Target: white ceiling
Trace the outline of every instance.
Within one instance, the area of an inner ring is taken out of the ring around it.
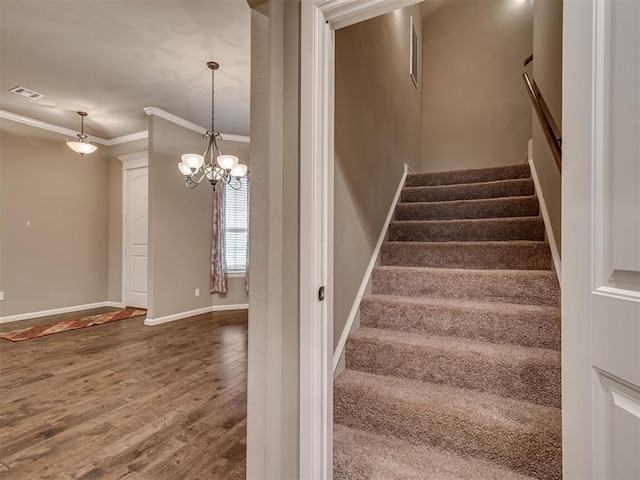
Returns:
[[[205,64],[211,59],[222,65],[216,73],[216,129],[225,133],[249,135],[250,59],[250,10],[246,0],[73,0],[0,0],[0,109],[78,131],[81,119],[75,112],[80,109],[90,114],[85,120],[85,132],[106,139],[147,130],[147,119],[143,107],[155,106],[204,127],[210,126],[211,94],[211,72]],[[11,93],[9,89],[19,85],[46,95],[37,101]]]

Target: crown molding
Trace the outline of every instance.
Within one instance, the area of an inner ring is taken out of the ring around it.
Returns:
[[[77,131],[31,118],[12,113],[4,110],[0,110],[0,118],[55,133],[61,134],[66,136],[75,137],[78,133]],[[112,146],[121,144],[148,137],[148,130],[109,139],[106,139],[92,135],[90,135],[90,139],[94,143],[106,146]]]
[[[106,145],[110,146],[122,144],[130,142],[137,140],[148,138],[149,134],[148,130],[144,130],[146,131],[142,131],[118,137],[115,137],[106,141]]]
[[[143,109],[147,116],[156,116],[175,124],[183,127],[187,129],[203,135],[208,131],[204,128],[196,124],[177,116],[157,107],[149,106],[151,107],[144,107]]]
[[[249,6],[251,9],[255,9],[263,4],[267,3],[269,1],[267,0],[247,0],[247,2]]]
[[[244,143],[250,143],[250,136],[231,134],[222,133],[220,134],[221,136],[223,141],[230,141]]]
[[[9,112],[0,110],[0,118],[12,121],[36,128],[68,136],[75,137],[79,132],[56,125],[26,117]],[[95,143],[106,146],[108,141],[105,139],[91,135],[90,137],[93,143]]]
[[[78,131],[59,126],[6,111],[0,109],[0,118],[19,123],[32,127],[64,135],[68,137],[75,137],[78,133]],[[205,128],[156,107],[145,107],[144,110],[147,115],[154,115],[198,133],[203,134],[207,131]],[[149,135],[148,130],[138,132],[108,139],[90,135],[91,141],[99,145],[110,146],[118,145],[142,139],[148,138]],[[244,143],[250,143],[250,136],[221,133],[222,140]]]
[[[207,129],[157,107],[150,106],[143,109],[148,116],[156,116],[187,129],[203,135],[206,133]],[[222,140],[232,141],[244,143],[250,143],[250,136],[221,133]]]
[[[333,30],[345,27],[389,12],[397,9],[406,7],[420,2],[422,0],[398,0],[391,2],[387,0],[320,0],[315,5],[324,13],[324,18],[330,25]]]
[[[142,151],[121,155],[116,157],[122,162],[122,170],[127,170],[136,168],[147,167],[148,165],[148,151]]]

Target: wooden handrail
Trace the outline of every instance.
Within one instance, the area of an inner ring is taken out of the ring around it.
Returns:
[[[562,172],[562,154],[561,137],[559,129],[551,114],[549,109],[542,95],[535,82],[526,72],[522,75],[535,111],[539,120],[546,139],[551,149],[554,159],[559,171]]]
[[[526,66],[533,61],[534,57],[533,53],[532,52],[524,61],[524,66]]]

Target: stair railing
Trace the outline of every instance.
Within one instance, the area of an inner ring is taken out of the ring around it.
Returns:
[[[528,64],[532,62],[534,57],[533,54],[530,54],[524,61],[524,66],[526,67]]]
[[[552,152],[556,164],[559,171],[562,172],[562,139],[560,130],[551,113],[535,81],[525,71],[522,75],[535,111],[540,122],[543,131]],[[533,59],[533,54],[525,60],[525,65]]]

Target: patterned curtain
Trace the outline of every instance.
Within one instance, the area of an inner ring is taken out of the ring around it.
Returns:
[[[227,271],[225,251],[225,233],[224,229],[225,223],[225,188],[220,181],[215,189],[214,187],[213,202],[213,215],[212,238],[211,263],[211,293],[227,293]]]
[[[247,216],[248,214],[247,223],[246,251],[246,260],[245,283],[245,289],[248,294],[249,292],[249,277],[250,254],[250,240],[249,236],[250,232],[250,214],[251,210],[250,203],[250,175],[248,171],[246,174],[247,202]]]

